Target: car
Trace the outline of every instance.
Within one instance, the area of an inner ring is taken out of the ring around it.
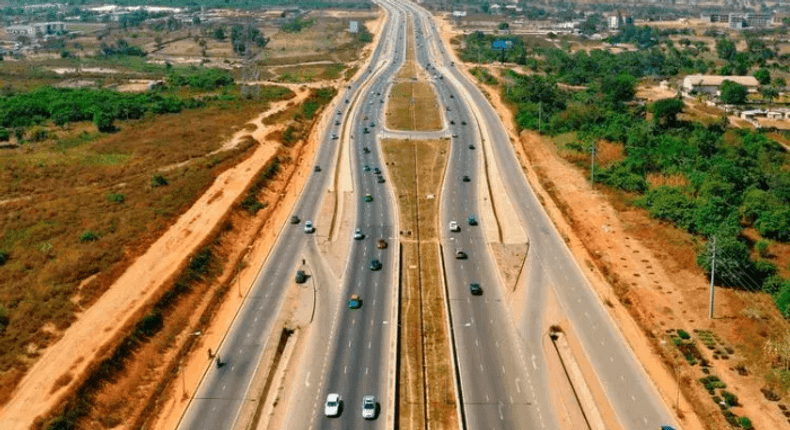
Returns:
[[[304,228],[304,232],[307,233],[313,233],[315,230],[312,221],[309,220],[305,222]]]
[[[364,127],[363,130],[363,134],[367,134],[369,133],[369,129],[366,127]]]
[[[345,103],[349,104],[347,103],[349,103],[349,99],[347,98],[345,101]]]
[[[341,125],[340,121],[336,121],[335,124],[337,126]]]
[[[366,202],[372,202],[373,200],[373,198],[371,194],[366,194],[363,199],[365,203]]]
[[[354,233],[353,238],[355,240],[360,240],[364,239],[364,235],[361,231],[361,229],[357,228]]]
[[[332,393],[327,396],[325,407],[325,415],[328,417],[335,417],[340,415],[342,400],[339,394]]]
[[[387,248],[388,244],[384,239],[379,239],[377,245],[378,249],[383,249]]]
[[[456,249],[455,252],[455,258],[458,259],[465,259],[467,258],[467,254],[462,250],[460,249]]]
[[[300,220],[301,219],[297,216],[295,215],[290,218],[290,223],[296,225],[294,224],[299,224]]]
[[[314,168],[314,172],[316,172],[316,173],[321,171],[321,170],[320,166],[316,165]]]
[[[341,115],[343,113],[339,110],[336,111],[337,115]]]
[[[302,270],[297,270],[295,278],[295,282],[300,284],[306,282],[307,278],[307,277],[306,273]]]
[[[461,125],[465,125],[463,126],[467,125],[466,121],[462,121],[461,124]]]
[[[377,175],[380,175],[381,174],[381,170],[377,167],[374,167],[373,169],[373,173]]]
[[[460,228],[457,222],[455,221],[450,221],[449,224],[449,230],[453,232],[457,232],[460,231]]]
[[[462,177],[462,181],[465,182],[470,182],[470,177],[467,175],[465,175]]]
[[[458,134],[457,133],[453,133],[452,136],[453,138],[457,138],[458,136]]]
[[[376,271],[381,270],[382,266],[382,263],[377,259],[373,259],[370,264],[370,268],[372,271]]]
[[[470,150],[474,150],[475,149],[475,145],[474,144],[470,144],[469,147]]]
[[[370,153],[370,149],[367,147],[363,147],[363,152],[367,154],[368,153]]]
[[[362,417],[365,419],[375,419],[376,415],[376,408],[377,404],[376,403],[375,396],[370,395],[363,397],[362,406]]]
[[[661,426],[660,430],[676,430],[673,427],[669,426]]]
[[[385,182],[385,178],[383,176],[379,175],[378,177],[377,175],[377,182],[379,183],[383,183]]]
[[[475,215],[470,215],[467,219],[468,223],[470,226],[474,226],[478,224],[478,222]]]
[[[454,95],[452,94],[451,93],[449,97],[451,98],[454,98]]]
[[[335,140],[339,138],[337,134],[335,133],[332,134],[332,139]]]
[[[455,123],[454,120],[451,120],[450,123],[452,125],[456,124]]]
[[[364,165],[363,167],[363,171],[368,172],[372,169],[371,168],[369,165]]]
[[[483,292],[481,287],[480,284],[476,283],[470,283],[470,293],[473,295],[482,295]]]
[[[348,308],[351,309],[359,309],[362,305],[362,301],[359,296],[360,295],[354,294],[353,293],[348,301]]]

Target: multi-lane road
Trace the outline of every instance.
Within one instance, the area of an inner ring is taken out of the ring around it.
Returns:
[[[408,20],[413,21],[417,62],[433,80],[452,145],[441,197],[440,221],[460,383],[464,428],[557,429],[543,350],[543,312],[549,290],[556,294],[596,371],[623,428],[644,429],[674,422],[669,412],[595,294],[528,185],[500,119],[476,86],[454,67],[428,12],[411,2],[381,0],[387,18],[367,70],[340,95],[315,160],[322,167],[307,182],[293,212],[303,220],[315,220],[327,189],[340,151],[348,151],[355,203],[354,224],[365,236],[360,241],[348,237],[349,251],[345,270],[334,278],[323,268],[314,235],[304,233],[303,224],[284,224],[276,243],[218,352],[225,365],[210,367],[181,422],[180,429],[232,429],[244,404],[256,395],[248,392],[296,269],[307,260],[316,290],[316,311],[307,343],[309,350],[294,377],[282,427],[290,429],[344,429],[383,428],[395,422],[394,346],[397,334],[397,210],[379,146],[388,91],[406,56]],[[484,180],[482,145],[488,145],[505,189],[530,240],[526,286],[528,309],[517,322],[510,318],[483,226],[468,225],[467,216],[480,214],[477,182]],[[323,416],[323,401],[328,393],[339,393],[343,399],[343,413],[335,419]],[[377,420],[363,420],[361,413],[362,397],[374,394],[378,402]],[[347,310],[346,300],[351,293],[360,295],[364,303],[360,310]],[[480,283],[484,294],[471,296],[469,283]],[[467,252],[468,259],[454,259],[456,248]],[[449,232],[449,221],[459,222],[460,232]],[[375,244],[384,238],[390,246],[380,250]],[[371,260],[381,261],[381,269],[372,271]],[[373,171],[381,168],[384,182]],[[316,225],[321,234],[330,226]]]

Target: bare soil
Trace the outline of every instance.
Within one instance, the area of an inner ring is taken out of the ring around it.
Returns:
[[[399,366],[399,429],[458,429],[456,402],[447,328],[438,239],[438,195],[442,182],[448,149],[447,141],[405,141],[386,140],[382,144],[400,208],[403,280],[400,299],[401,315],[401,340]]]

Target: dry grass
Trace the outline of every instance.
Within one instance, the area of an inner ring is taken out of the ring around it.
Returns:
[[[448,150],[446,141],[383,141],[384,151],[397,194],[401,216],[401,229],[408,232],[402,243],[403,247],[404,280],[401,292],[401,335],[399,429],[449,429],[458,428],[452,370],[452,362],[449,356],[449,336],[446,329],[446,319],[441,266],[438,251],[438,198],[428,196],[437,196],[439,192]],[[430,422],[425,424],[426,407]],[[425,398],[426,382],[429,399]]]
[[[646,181],[650,186],[652,188],[664,185],[674,187],[684,187],[689,185],[689,181],[684,174],[678,173],[670,175],[659,173],[648,173],[646,177]]]
[[[25,146],[0,156],[0,195],[31,197],[3,205],[6,215],[0,219],[0,247],[10,253],[9,262],[0,268],[0,300],[9,310],[10,323],[0,337],[0,386],[13,387],[41,349],[59,337],[59,333],[70,325],[76,312],[95,301],[123,271],[133,259],[147,248],[213,181],[218,174],[242,160],[257,141],[206,158],[202,156],[215,149],[247,120],[266,108],[267,102],[230,101],[174,115],[157,116],[121,125],[121,132],[109,135],[68,136],[67,132],[58,139]],[[163,175],[168,185],[154,186],[153,175]],[[92,232],[96,238],[85,239],[85,232]],[[53,326],[54,330],[42,330],[46,324]],[[192,160],[176,168],[166,168]],[[83,285],[82,280],[97,275]]]
[[[442,126],[441,114],[431,85],[421,81],[408,81],[399,83],[393,86],[386,114],[388,128],[399,130],[408,130],[423,131],[440,130]]]

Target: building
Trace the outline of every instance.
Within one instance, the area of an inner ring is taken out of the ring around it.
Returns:
[[[42,36],[66,31],[64,22],[44,22],[42,23],[32,23],[25,25],[18,25],[6,27],[7,33],[12,35],[25,36],[32,38],[42,37]]]
[[[727,76],[705,75],[687,75],[683,81],[682,90],[685,95],[691,95],[692,93],[701,94],[705,94],[713,96],[719,96],[722,83],[727,80],[746,86],[749,92],[756,92],[759,86],[757,79],[752,76]]]
[[[359,22],[357,21],[350,21],[349,24],[349,32],[353,34],[355,34],[359,32]]]
[[[739,13],[731,13],[729,16],[728,24],[730,28],[736,29],[751,28],[766,28],[771,22],[773,17],[769,14],[759,14],[747,13],[743,14]]]

